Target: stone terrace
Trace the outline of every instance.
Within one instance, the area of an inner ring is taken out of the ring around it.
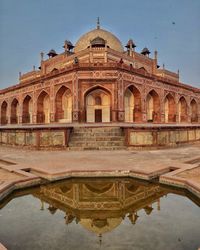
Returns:
[[[190,146],[186,146],[178,148],[158,150],[134,151],[128,151],[124,150],[118,151],[53,151],[33,151],[8,147],[0,147],[0,199],[9,193],[14,189],[37,184],[43,181],[49,181],[78,176],[86,177],[93,176],[129,176],[141,179],[150,180],[155,178],[159,178],[160,183],[181,187],[189,190],[200,198],[200,144]]]

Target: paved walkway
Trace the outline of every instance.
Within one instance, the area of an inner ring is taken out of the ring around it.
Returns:
[[[200,126],[199,123],[169,123],[165,124],[161,123],[131,123],[125,122],[121,123],[117,122],[111,122],[109,123],[60,123],[40,124],[11,124],[1,125],[1,129],[12,129],[21,128],[26,129],[31,128],[35,129],[36,128],[63,128],[82,127],[113,127],[117,126],[118,127],[122,127],[127,128],[125,127],[134,128],[149,128],[154,127],[152,128],[161,127],[198,127]]]
[[[40,182],[42,178],[49,180],[54,180],[74,176],[129,176],[149,180],[158,177],[161,183],[187,188],[196,195],[200,197],[200,143],[192,146],[187,146],[176,148],[157,150],[135,151],[76,151],[33,151],[26,149],[7,147],[0,146],[0,199],[4,197],[15,188],[19,188],[25,186],[33,185]]]

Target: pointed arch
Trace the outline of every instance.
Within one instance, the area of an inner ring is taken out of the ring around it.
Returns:
[[[110,122],[111,106],[111,95],[110,91],[103,87],[98,85],[89,89],[85,92],[84,99],[86,110],[86,121],[89,122]]]
[[[99,84],[96,85],[91,87],[87,89],[84,93],[84,97],[85,97],[91,92],[95,90],[99,90],[98,89],[103,91],[110,95],[111,96],[112,95],[110,90],[107,88]]]
[[[187,122],[188,109],[187,104],[185,97],[181,96],[183,97],[180,97],[178,104],[178,121],[179,123],[186,122]]]
[[[58,89],[58,90],[56,94],[55,102],[56,114],[56,121],[61,122],[72,122],[72,94],[70,89],[63,85]]]
[[[19,102],[17,98],[14,98],[11,103],[11,121],[10,119],[11,124],[15,124],[19,123]]]
[[[3,101],[1,105],[1,124],[4,125],[8,123],[8,103],[5,101]]]
[[[195,99],[192,99],[190,103],[191,117],[191,122],[196,123],[194,122],[198,122],[198,105]]]
[[[169,93],[165,96],[164,103],[164,109],[165,119],[165,123],[175,122],[176,120],[176,107],[175,100],[172,94],[170,93]]]
[[[49,96],[47,92],[43,90],[39,95],[37,101],[37,123],[50,123],[50,100]]]
[[[125,122],[140,122],[142,118],[141,107],[141,95],[139,90],[133,85],[129,85],[126,89],[124,93],[124,98],[125,116]]]
[[[160,99],[158,93],[154,90],[150,90],[146,97],[146,105],[147,121],[150,122],[160,122]]]
[[[26,95],[23,101],[22,106],[22,123],[32,123],[33,107],[33,101],[31,96],[30,95]]]

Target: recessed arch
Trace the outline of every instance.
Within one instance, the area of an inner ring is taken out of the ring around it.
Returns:
[[[86,121],[89,122],[110,122],[111,104],[111,93],[107,89],[100,86],[96,86],[92,88],[91,88],[85,92],[84,99],[85,97],[86,117]]]
[[[146,105],[147,121],[150,122],[160,122],[160,99],[158,93],[154,90],[150,90],[146,97]]]
[[[3,101],[1,105],[1,124],[4,125],[8,123],[8,103],[5,101]]]
[[[165,123],[175,122],[176,120],[176,107],[175,100],[172,94],[170,93],[169,93],[165,96],[164,103],[164,109],[165,119]]]
[[[30,95],[26,95],[23,101],[22,106],[22,123],[32,123],[33,109],[33,101],[31,96]]]
[[[49,96],[47,92],[43,90],[39,95],[37,101],[37,122],[40,123],[50,123],[50,100]]]
[[[126,89],[124,93],[124,99],[125,117],[125,122],[140,122],[142,118],[141,109],[141,95],[139,90],[133,85],[129,85]]]
[[[183,97],[180,97],[178,104],[178,122],[182,123],[183,122],[187,122],[187,118],[188,112],[187,103],[185,97],[181,96]]]
[[[15,124],[19,123],[19,114],[20,116],[19,111],[20,113],[19,106],[19,102],[17,98],[14,98],[11,103],[11,118],[10,120],[11,124]]]
[[[191,117],[191,122],[198,122],[198,105],[195,99],[192,99],[190,103]]]
[[[56,116],[56,121],[61,122],[72,122],[72,94],[70,89],[63,85],[58,89],[58,90],[56,94],[55,100]]]
[[[111,95],[111,93],[110,89],[107,88],[99,84],[96,85],[91,87],[84,91],[84,97],[85,97],[91,92],[98,89],[103,91],[110,95]]]

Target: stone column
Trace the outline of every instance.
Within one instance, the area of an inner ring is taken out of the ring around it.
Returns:
[[[73,75],[72,83],[72,87],[73,91],[72,90],[73,97],[72,95],[73,101],[72,116],[72,121],[75,122],[79,122],[79,109],[78,94],[78,72],[75,72]]]
[[[191,106],[189,105],[187,109],[188,109],[187,115],[187,119],[188,123],[191,123],[191,118],[192,114],[191,110]]]
[[[19,115],[18,119],[19,119],[18,123],[21,124],[22,124],[23,110],[23,100],[22,96],[20,96],[19,101]]]
[[[119,122],[124,122],[125,117],[124,104],[124,83],[123,76],[121,72],[119,72],[119,75],[117,81],[117,93],[118,109],[118,114],[117,118]]]
[[[200,99],[198,104],[197,102],[197,122],[200,123]]]
[[[161,123],[165,123],[165,101],[164,94],[164,90],[161,91],[160,100],[160,121]]]
[[[33,97],[33,103],[32,106],[33,104],[32,117],[32,123],[36,124],[37,122],[37,95],[35,91],[33,93],[32,99]]]
[[[147,92],[145,86],[143,86],[143,88],[141,92],[141,112],[142,116],[141,118],[141,122],[146,123],[147,123],[147,107],[146,98]]]
[[[50,86],[50,123],[53,122],[55,122],[55,95],[54,86],[52,83]]]
[[[179,123],[179,116],[178,109],[179,97],[176,92],[175,97],[175,102],[176,108],[176,112],[175,117],[176,115],[175,122],[178,123]]]
[[[188,95],[186,98],[187,108],[186,116],[187,114],[187,119],[186,119],[188,123],[191,123],[191,117],[192,113],[191,115],[192,112],[191,111],[190,98]]]
[[[8,122],[6,123],[11,124],[11,104],[9,100],[7,103],[8,104],[7,109],[7,116]]]

